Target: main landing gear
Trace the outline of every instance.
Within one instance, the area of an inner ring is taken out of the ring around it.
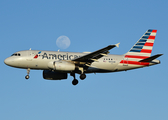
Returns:
[[[70,75],[74,77],[74,78],[72,82],[73,85],[77,85],[78,83],[78,81],[75,77],[75,73],[71,73]],[[80,79],[83,80],[87,77],[86,76],[84,73],[80,75]]]
[[[27,71],[27,76],[26,74],[25,79],[29,79],[30,78],[29,74],[30,72],[30,68],[28,68]]]
[[[84,73],[80,75],[80,79],[83,80],[87,77],[86,76]]]

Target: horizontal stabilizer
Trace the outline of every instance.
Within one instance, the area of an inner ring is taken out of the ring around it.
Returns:
[[[152,56],[148,58],[138,61],[141,62],[150,62],[155,59],[161,56],[162,55],[164,54],[158,54],[153,56]]]

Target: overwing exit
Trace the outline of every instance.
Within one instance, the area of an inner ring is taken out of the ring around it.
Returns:
[[[151,55],[152,50],[154,43],[157,30],[149,29],[143,35],[130,50],[126,53],[122,55],[116,55],[110,54],[109,50],[113,49],[115,47],[119,47],[119,43],[114,45],[110,45],[94,52],[87,53],[69,52],[52,51],[34,50],[29,49],[31,50],[20,51],[13,54],[9,57],[4,60],[4,63],[9,66],[18,68],[27,69],[27,74],[24,78],[29,79],[29,74],[31,69],[39,70],[43,70],[43,78],[49,80],[58,80],[67,79],[67,74],[70,74],[74,78],[72,82],[73,86],[78,84],[78,80],[76,79],[75,74],[80,74],[80,79],[83,80],[86,78],[86,74],[89,73],[99,73],[116,72],[123,71],[140,68],[157,64],[161,63],[160,62],[157,58],[164,54],[159,54],[152,56]]]

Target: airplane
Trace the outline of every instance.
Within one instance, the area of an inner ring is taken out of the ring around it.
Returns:
[[[85,52],[81,53],[77,52],[68,52],[54,51],[32,50],[26,50],[17,52],[13,54],[9,57],[4,60],[4,63],[9,66],[18,68],[27,69],[27,74],[24,78],[29,79],[29,77],[30,69],[39,70],[43,70],[43,78],[49,80],[58,80],[67,79],[67,74],[69,74],[74,77],[73,78],[72,84],[75,85],[79,84],[77,78],[76,80],[75,74],[80,74],[80,79],[83,80],[86,78],[86,74],[91,73],[103,73],[114,72],[125,71],[149,66],[153,65],[160,64],[160,60],[155,59],[164,54],[159,54],[152,56],[151,55],[152,50],[154,43],[157,30],[152,29],[148,29],[143,35],[130,50],[126,53],[122,55],[118,55],[110,54],[109,50],[115,47],[119,47],[120,43],[113,45],[108,45],[108,46],[93,52]]]

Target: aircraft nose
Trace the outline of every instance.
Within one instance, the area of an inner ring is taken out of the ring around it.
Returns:
[[[4,61],[5,64],[10,66],[11,64],[12,66],[12,62],[13,62],[10,58],[6,58]]]
[[[9,62],[9,59],[7,57],[4,61],[4,62],[7,66]]]

